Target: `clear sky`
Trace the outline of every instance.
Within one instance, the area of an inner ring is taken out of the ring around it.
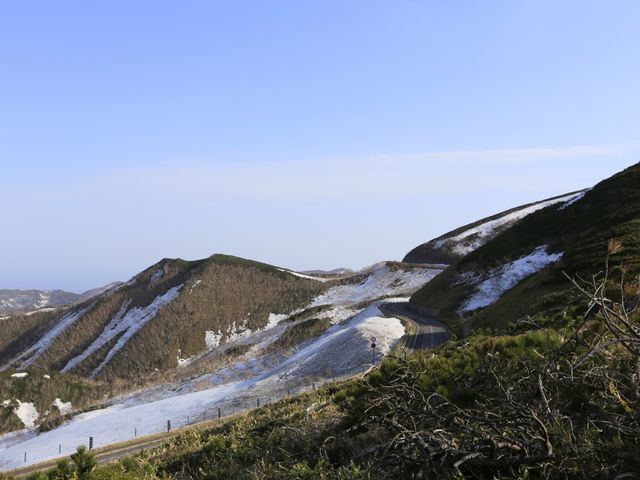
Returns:
[[[0,237],[0,288],[61,288],[76,291],[127,278],[163,257],[201,258],[220,251],[297,269],[359,267],[385,259],[401,259],[412,247],[460,225],[516,205],[588,186],[640,160],[640,2],[579,0],[431,0],[254,0],[250,1],[0,0],[0,193],[2,230]]]

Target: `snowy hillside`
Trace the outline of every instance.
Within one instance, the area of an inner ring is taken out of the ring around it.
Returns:
[[[68,453],[92,435],[99,445],[131,437],[133,433],[143,434],[165,428],[167,420],[172,420],[175,426],[186,423],[186,419],[210,414],[220,407],[226,414],[254,405],[259,397],[264,402],[284,396],[289,392],[360,372],[389,351],[405,332],[402,322],[393,318],[385,318],[378,308],[379,298],[388,301],[404,301],[418,288],[440,273],[441,269],[418,267],[389,262],[377,264],[325,289],[302,307],[285,314],[272,314],[264,327],[253,330],[247,329],[220,344],[217,332],[211,332],[208,348],[175,370],[183,373],[170,384],[154,386],[116,398],[109,407],[76,417],[56,429],[38,435],[32,430],[0,437],[0,466],[7,467],[24,463],[24,451],[38,452],[37,461],[58,455],[57,449],[47,450],[48,445],[62,445],[62,453]],[[323,333],[286,348],[275,348],[287,331],[318,318],[327,318],[329,326]],[[113,338],[130,325],[147,317],[141,312],[125,322],[125,315],[121,310],[112,323]],[[65,369],[71,369],[94,350],[110,341],[103,333],[86,352],[70,361]],[[13,408],[16,415],[27,416],[24,399],[1,399]],[[152,303],[159,309],[163,303],[174,301],[167,293]],[[29,418],[36,424],[40,412],[29,410]],[[230,358],[224,354],[241,348],[244,353]],[[187,374],[202,371],[208,365],[218,365],[192,377]],[[372,352],[370,338],[376,337],[377,349]],[[222,358],[227,360],[216,364],[213,360]],[[58,404],[66,405],[63,397]],[[170,293],[177,295],[177,288]]]
[[[24,465],[23,451],[39,452],[33,460],[38,461],[58,456],[58,448],[46,450],[49,445],[63,445],[62,454],[73,452],[78,444],[86,443],[88,437],[93,436],[98,446],[133,437],[134,433],[141,435],[164,430],[168,419],[172,421],[174,428],[186,424],[188,417],[195,419],[205,414],[211,415],[219,408],[226,414],[253,406],[259,397],[264,402],[286,396],[287,392],[306,389],[334,378],[352,375],[371,365],[372,359],[369,338],[374,335],[378,340],[376,359],[387,353],[392,345],[404,334],[404,328],[399,320],[384,318],[375,303],[341,327],[335,327],[316,340],[311,342],[287,360],[272,368],[255,374],[246,379],[210,387],[206,389],[179,395],[165,392],[146,396],[143,402],[136,402],[130,398],[107,408],[80,415],[58,428],[38,435],[32,432],[25,431],[18,435],[13,434],[0,437],[0,467],[6,468]],[[30,426],[39,417],[32,405],[20,402],[20,406],[15,413],[27,419]],[[332,370],[330,376],[326,374],[328,368]],[[197,382],[202,383],[205,378],[198,378]]]
[[[408,253],[404,259],[405,262],[435,264],[441,263],[450,264],[475,250],[519,222],[530,214],[550,206],[557,205],[561,208],[565,208],[584,197],[585,191],[581,191],[515,208],[455,230],[419,246]]]

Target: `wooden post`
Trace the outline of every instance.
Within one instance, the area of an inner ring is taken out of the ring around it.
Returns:
[[[222,419],[221,418],[221,410],[222,409],[218,408],[218,420]]]
[[[89,439],[89,451],[92,451],[93,449],[94,440],[92,436],[90,436]]]
[[[59,444],[59,456],[61,453],[61,444]]]
[[[169,420],[167,420],[167,432],[170,432],[171,430],[171,421]]]

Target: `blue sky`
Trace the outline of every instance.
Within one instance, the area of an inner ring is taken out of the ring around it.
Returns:
[[[640,2],[571,0],[492,1],[328,0],[316,1],[35,1],[0,1],[0,154],[3,231],[0,237],[0,288],[62,288],[78,291],[129,277],[162,257],[201,258],[220,251],[298,269],[363,266],[384,259],[399,259],[413,246],[467,222],[524,203],[588,186],[640,160],[640,28]]]

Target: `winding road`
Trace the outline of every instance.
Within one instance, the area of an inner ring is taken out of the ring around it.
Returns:
[[[414,334],[407,337],[406,342],[408,347],[415,350],[434,348],[444,343],[450,338],[450,334],[445,325],[439,322],[421,314],[412,309],[408,301],[398,303],[386,303],[381,305],[380,309],[386,316],[398,318],[410,322],[416,326],[417,330]]]

